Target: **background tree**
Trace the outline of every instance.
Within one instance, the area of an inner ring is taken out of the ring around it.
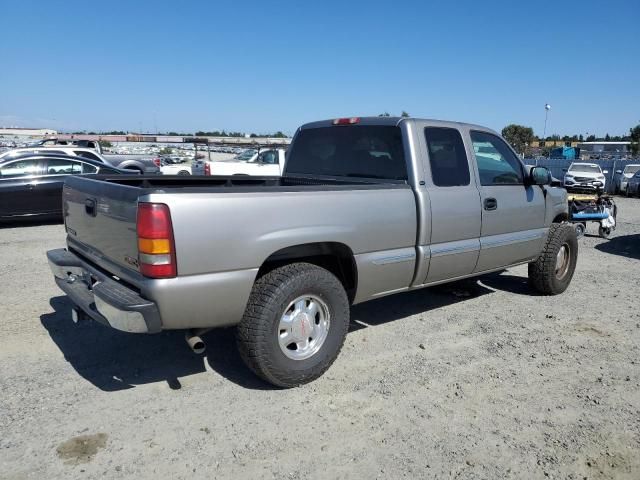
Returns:
[[[401,114],[401,117],[410,117],[410,114],[407,112],[403,110]]]
[[[515,124],[510,124],[502,129],[502,135],[512,146],[518,153],[525,153],[527,145],[531,146],[534,139],[533,128]]]
[[[390,114],[388,112],[384,112],[384,113],[377,115],[380,117],[390,117]]]
[[[631,140],[630,149],[632,154],[637,156],[640,152],[640,123],[634,127],[630,129],[630,142]]]
[[[586,140],[587,142],[591,142],[596,141],[596,136],[592,134],[592,135],[587,136]]]
[[[110,148],[112,147],[112,143],[110,141],[104,140],[100,140],[99,143],[100,144],[102,148]]]

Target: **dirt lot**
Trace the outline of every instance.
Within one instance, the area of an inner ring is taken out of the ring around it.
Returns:
[[[275,390],[249,374],[234,349],[232,330],[210,332],[206,357],[192,355],[179,332],[148,336],[120,333],[90,322],[72,324],[69,304],[52,281],[43,253],[48,249],[63,246],[63,227],[56,224],[0,228],[0,296],[2,303],[0,330],[0,478],[241,478],[576,478],[640,478],[640,200],[620,199],[619,227],[609,242],[592,235],[581,239],[578,268],[569,291],[554,298],[533,296],[526,285],[526,268],[521,267],[473,281],[395,296],[352,308],[353,325],[339,359],[322,379],[295,390]]]

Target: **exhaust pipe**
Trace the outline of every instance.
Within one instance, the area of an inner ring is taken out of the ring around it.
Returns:
[[[187,343],[191,349],[195,354],[199,354],[203,353],[206,349],[206,345],[204,341],[200,336],[212,329],[191,329],[186,331],[185,335],[185,339]]]

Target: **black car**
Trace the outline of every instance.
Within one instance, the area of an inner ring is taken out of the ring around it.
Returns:
[[[22,218],[62,218],[62,189],[65,179],[70,175],[94,175],[131,174],[136,172],[121,170],[101,162],[79,157],[59,154],[28,154],[0,161],[0,221],[15,220]]]

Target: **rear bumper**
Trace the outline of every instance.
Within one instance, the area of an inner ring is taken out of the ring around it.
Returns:
[[[91,318],[101,323],[119,330],[136,333],[155,333],[161,331],[162,324],[157,304],[142,297],[134,290],[114,280],[66,249],[56,249],[47,252],[48,261],[55,278],[56,283],[67,295],[76,306]]]

